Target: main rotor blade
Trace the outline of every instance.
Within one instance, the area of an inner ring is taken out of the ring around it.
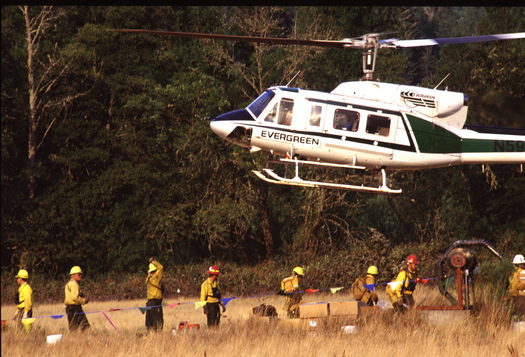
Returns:
[[[502,40],[514,39],[518,39],[525,38],[525,33],[514,33],[510,34],[501,34],[478,36],[474,36],[450,38],[425,39],[405,40],[390,39],[379,41],[381,45],[387,46],[402,47],[413,47],[430,46],[446,44],[460,44],[480,42]]]
[[[198,38],[234,41],[249,42],[264,43],[280,45],[291,45],[314,46],[325,47],[342,48],[355,42],[350,39],[346,39],[342,41],[324,40],[306,40],[296,39],[276,38],[241,36],[229,35],[211,34],[195,33],[181,32],[159,31],[135,29],[112,29],[108,31],[128,33],[140,33],[157,35],[183,37]]]
[[[353,38],[346,38],[342,40],[305,40],[299,39],[277,38],[242,36],[232,35],[212,34],[181,32],[161,31],[137,29],[109,29],[109,31],[125,33],[139,33],[166,36],[197,38],[233,41],[263,43],[278,45],[295,45],[340,48],[355,48],[360,49],[373,48],[373,42],[369,42],[366,38],[374,38],[386,34],[393,33],[389,32],[374,34],[369,34],[361,37]],[[512,33],[510,34],[502,34],[448,38],[404,40],[395,39],[389,39],[378,41],[380,48],[391,47],[401,48],[414,47],[430,46],[446,44],[461,44],[479,42],[525,38],[525,33]]]

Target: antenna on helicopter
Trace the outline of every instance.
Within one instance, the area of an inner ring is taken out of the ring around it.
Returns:
[[[439,83],[439,84],[434,87],[434,91],[435,90],[447,79],[450,74],[449,72]]]
[[[298,76],[301,71],[298,71],[296,75],[286,84],[286,87],[289,87],[290,83]]]

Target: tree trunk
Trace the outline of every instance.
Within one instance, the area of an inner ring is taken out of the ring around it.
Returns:
[[[263,232],[266,251],[267,257],[271,257],[274,253],[273,236],[270,227],[269,213],[268,202],[268,184],[262,182],[259,188],[259,205],[263,227]]]
[[[28,6],[24,6],[23,10],[25,18],[26,30],[27,48],[28,54],[27,58],[28,74],[29,109],[29,121],[28,130],[29,134],[28,143],[29,182],[29,196],[30,200],[33,200],[35,195],[35,182],[34,171],[37,140],[36,139],[36,131],[38,126],[36,114],[36,94],[34,82],[34,67],[33,58],[34,54],[31,22]]]

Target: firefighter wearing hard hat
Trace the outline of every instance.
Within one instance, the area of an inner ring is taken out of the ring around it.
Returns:
[[[523,255],[519,254],[514,257],[513,262],[515,268],[512,274],[509,278],[509,291],[512,297],[525,297],[525,259]]]
[[[151,307],[145,310],[145,323],[148,333],[152,331],[156,332],[163,329],[163,323],[164,325],[162,304],[163,298],[164,286],[161,280],[163,276],[163,265],[157,261],[153,256],[149,260],[148,275],[146,279],[147,293],[147,298],[146,307]]]
[[[75,266],[71,268],[69,275],[71,278],[65,287],[65,297],[66,313],[68,317],[69,329],[71,331],[76,331],[79,327],[83,331],[91,327],[82,308],[82,305],[89,303],[89,298],[85,297],[84,296],[80,289],[79,282],[81,279],[83,272],[79,266]]]
[[[302,293],[296,293],[301,290],[300,286],[304,273],[302,267],[295,267],[292,272],[291,276],[286,278],[281,281],[281,290],[286,296],[285,304],[282,309],[287,312],[287,316],[290,318],[299,318],[298,309],[299,305],[303,303],[302,297]]]
[[[15,302],[17,305],[17,310],[15,314],[14,319],[18,321],[17,327],[21,328],[25,327],[26,331],[30,332],[32,327],[32,323],[28,323],[28,319],[32,318],[33,296],[33,292],[31,287],[27,282],[28,278],[29,278],[27,270],[21,269],[15,277],[19,286],[17,294],[15,298]],[[23,321],[26,322],[24,325]]]
[[[204,314],[207,314],[207,323],[208,327],[217,327],[220,323],[220,319],[221,315],[220,310],[221,306],[223,314],[226,310],[226,309],[222,301],[222,295],[219,283],[219,276],[221,274],[217,266],[213,265],[207,270],[208,277],[201,285],[201,293],[200,302],[207,302],[203,307]]]
[[[393,308],[397,312],[405,312],[410,307],[414,307],[415,303],[413,296],[413,293],[419,280],[417,277],[417,264],[419,264],[415,255],[412,254],[407,257],[406,264],[400,271],[395,280],[387,284],[386,291],[392,303]]]
[[[361,277],[356,279],[352,285],[351,290],[355,300],[360,301],[369,305],[369,306],[373,306],[377,303],[378,299],[378,295],[373,291],[368,288],[373,287],[375,283],[375,279],[378,274],[378,268],[375,266],[370,266],[367,271],[366,277],[364,278]]]

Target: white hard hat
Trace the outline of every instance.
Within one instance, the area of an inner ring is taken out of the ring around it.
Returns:
[[[525,259],[523,255],[519,254],[515,256],[513,260],[513,264],[523,264],[525,263]]]

